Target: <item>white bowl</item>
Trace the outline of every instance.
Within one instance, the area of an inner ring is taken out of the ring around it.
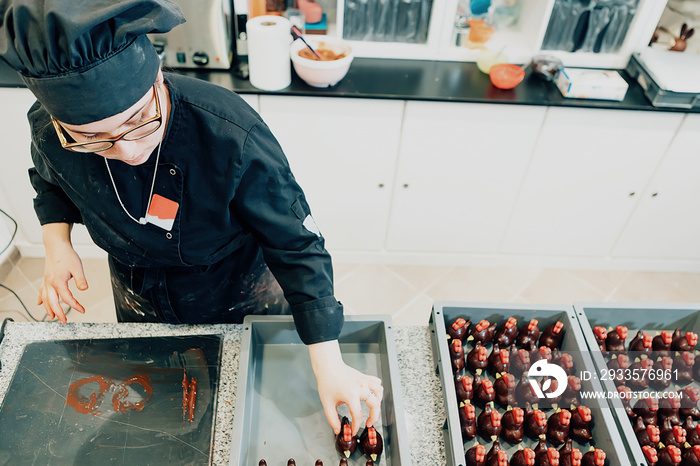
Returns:
[[[291,45],[290,50],[290,56],[295,70],[301,79],[311,86],[320,88],[332,86],[338,83],[347,73],[354,57],[350,46],[340,39],[332,37],[328,37],[310,38],[305,35],[305,39],[314,50],[321,48],[325,49],[329,49],[336,53],[346,53],[346,56],[338,60],[324,61],[307,59],[299,56],[298,52],[307,46],[299,39],[295,40]]]

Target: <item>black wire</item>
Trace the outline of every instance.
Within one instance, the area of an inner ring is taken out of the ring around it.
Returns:
[[[0,249],[0,255],[4,253],[10,246],[12,243],[18,230],[18,225],[14,218],[7,214],[4,210],[0,209],[0,213],[4,214],[5,216],[13,222],[14,226],[14,230],[8,243],[1,251]]]
[[[3,288],[11,292],[17,299],[20,303],[27,315],[35,322],[47,322],[48,315],[46,315],[40,320],[36,319],[29,311],[25,305],[22,300],[13,290],[6,286],[0,283],[0,288]],[[68,315],[68,313],[73,309],[69,305],[68,308],[64,311],[64,315]]]

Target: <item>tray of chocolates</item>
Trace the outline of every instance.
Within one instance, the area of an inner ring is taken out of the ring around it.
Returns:
[[[405,423],[398,362],[390,316],[346,316],[339,342],[344,361],[354,369],[381,378],[384,391],[379,420],[372,427],[362,426],[356,437],[352,435],[349,410],[344,404],[337,408],[342,427],[337,436],[329,426],[320,401],[307,347],[299,339],[291,316],[246,316],[243,324],[230,460],[230,466],[288,465],[362,466],[371,465],[402,466],[411,465],[407,427]],[[363,420],[369,413],[369,408],[362,402]]]
[[[548,306],[443,302],[435,302],[430,321],[435,364],[443,385],[447,417],[444,428],[448,465],[461,466],[618,466],[631,464],[606,401],[585,395],[602,391],[599,381],[581,376],[594,368],[572,306]]]
[[[700,333],[700,304],[576,303],[574,307],[597,369],[596,375],[606,392],[614,395],[606,399],[613,411],[620,431],[637,465],[674,466],[700,466],[700,411],[698,404],[700,397],[700,369],[698,337]]]

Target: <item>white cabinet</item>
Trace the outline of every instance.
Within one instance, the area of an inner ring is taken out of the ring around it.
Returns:
[[[0,162],[0,185],[9,204],[10,213],[18,223],[20,235],[18,241],[29,242],[32,247],[39,248],[39,254],[42,247],[41,228],[33,208],[33,199],[36,194],[29,181],[28,169],[33,166],[30,153],[31,136],[26,114],[35,101],[33,94],[28,89],[6,88],[0,88],[0,102],[2,102],[2,112],[0,112],[0,141],[2,141],[2,162]],[[83,226],[77,226],[73,231],[72,237],[75,247],[94,244]]]
[[[294,174],[306,194],[314,217],[325,238],[329,250],[349,250],[378,251],[383,249],[401,127],[401,119],[404,101],[301,97],[285,97],[260,95],[260,112],[285,151]]]
[[[475,253],[497,252],[500,239],[505,228],[546,111],[546,107],[481,104],[422,102],[407,102],[401,141],[401,149],[387,240],[387,251],[468,252]]]
[[[644,192],[641,201],[624,230],[613,252],[613,256],[641,258],[653,258],[700,259],[700,183],[697,178],[700,173],[700,157],[698,153],[698,144],[700,140],[700,114],[688,114],[685,119],[669,150],[648,187]]]
[[[608,256],[610,252],[659,161],[669,145],[683,118],[682,114],[673,113],[564,108],[549,108],[531,164],[503,242],[501,251],[505,253],[571,256]]]

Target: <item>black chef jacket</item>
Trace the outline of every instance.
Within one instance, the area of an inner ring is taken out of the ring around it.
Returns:
[[[337,339],[343,324],[342,305],[334,298],[331,259],[324,246],[324,240],[316,228],[304,195],[294,178],[282,149],[260,117],[237,94],[201,80],[165,73],[170,95],[171,111],[158,165],[154,193],[178,204],[174,222],[169,231],[150,223],[142,225],[130,219],[119,204],[103,158],[96,154],[83,154],[62,149],[46,111],[37,101],[30,110],[28,116],[32,131],[32,155],[34,166],[30,171],[30,179],[37,193],[34,204],[40,223],[84,223],[95,243],[123,266],[177,271],[181,275],[191,269],[199,273],[225,260],[235,260],[236,254],[254,244],[261,249],[265,262],[279,283],[290,306],[299,335],[306,344]],[[116,161],[109,162],[116,187],[126,209],[138,220],[146,211],[156,157],[153,153],[146,163],[135,167]]]

